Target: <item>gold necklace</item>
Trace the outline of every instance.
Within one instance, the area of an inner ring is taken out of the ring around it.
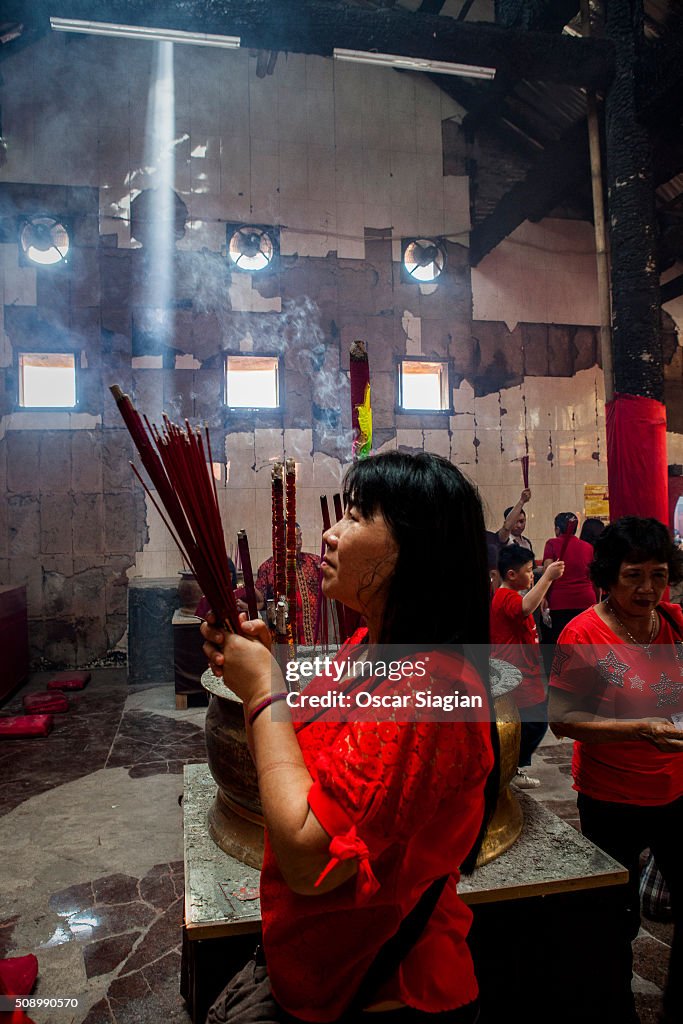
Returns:
[[[606,602],[611,613],[633,644],[641,647],[647,652],[654,641],[657,624],[657,618],[656,611],[653,609],[651,613],[651,625],[649,638],[647,643],[643,643],[635,639],[635,638],[616,613],[608,597]]]

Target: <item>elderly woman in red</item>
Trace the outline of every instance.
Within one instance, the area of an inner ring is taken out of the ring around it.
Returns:
[[[555,735],[574,738],[573,774],[583,834],[630,870],[628,905],[624,909],[621,1006],[615,1007],[615,1023],[628,1024],[638,1021],[631,989],[632,941],[639,931],[639,857],[649,847],[670,889],[675,924],[672,950],[661,1021],[667,1024],[683,1020],[683,856],[683,732],[674,724],[683,713],[683,614],[679,606],[662,601],[667,585],[683,579],[683,559],[666,528],[658,520],[625,517],[610,525],[595,542],[595,556],[590,568],[592,582],[608,594],[605,600],[573,618],[560,635],[551,677],[549,716]]]
[[[478,720],[465,721],[461,715],[415,716],[387,710],[365,714],[317,714],[294,725],[280,692],[285,690],[268,650],[268,639],[260,622],[244,623],[255,642],[203,626],[207,655],[244,702],[267,830],[261,886],[265,963],[251,962],[230,984],[209,1012],[209,1022],[344,1022],[473,1024],[478,1018],[478,989],[466,940],[472,915],[455,890],[460,867],[475,856],[483,832],[486,804],[494,803],[496,787],[486,684],[457,648],[435,650],[441,646],[488,643],[488,580],[483,516],[477,492],[454,466],[437,456],[392,452],[356,463],[345,480],[345,516],[324,535],[323,593],[363,613],[367,623],[336,660],[361,648],[376,661],[377,644],[385,654],[409,643],[412,659],[402,659],[392,682],[380,678],[340,680],[337,690],[351,702],[360,689],[378,697],[409,693],[413,685],[407,665],[425,651],[434,655],[431,676],[449,675],[449,691],[479,697],[485,710]],[[416,577],[439,567],[430,580],[431,608],[415,607]],[[319,679],[306,688],[307,695],[323,685]]]

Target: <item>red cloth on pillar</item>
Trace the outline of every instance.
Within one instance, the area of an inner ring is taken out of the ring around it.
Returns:
[[[668,476],[666,442],[666,410],[663,404],[654,399],[618,393],[606,406],[607,451],[610,516],[612,521],[626,515],[635,515],[655,518],[668,526]]]

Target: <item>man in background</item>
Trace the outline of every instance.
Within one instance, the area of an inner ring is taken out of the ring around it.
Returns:
[[[302,551],[302,530],[297,522],[296,527],[296,555],[297,601],[296,617],[297,629],[297,643],[309,646],[313,646],[315,625],[319,596],[319,578],[320,560],[318,556]],[[272,556],[259,566],[255,585],[258,610],[265,608],[268,601],[274,599],[274,560]]]

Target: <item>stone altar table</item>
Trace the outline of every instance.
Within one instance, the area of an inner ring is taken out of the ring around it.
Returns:
[[[623,898],[626,870],[532,798],[522,794],[524,825],[521,837],[507,853],[460,880],[459,892],[475,914],[469,940],[481,989],[482,1013],[480,1024],[500,1024],[505,1021],[524,1020],[528,1024],[622,1024],[610,1015],[617,966],[611,952],[617,928],[615,909]],[[185,766],[184,826],[185,834],[185,915],[181,988],[195,1024],[204,1024],[207,1008],[227,981],[249,958],[257,942],[260,925],[260,905],[257,896],[259,872],[222,852],[208,835],[207,814],[217,789],[206,765]]]

